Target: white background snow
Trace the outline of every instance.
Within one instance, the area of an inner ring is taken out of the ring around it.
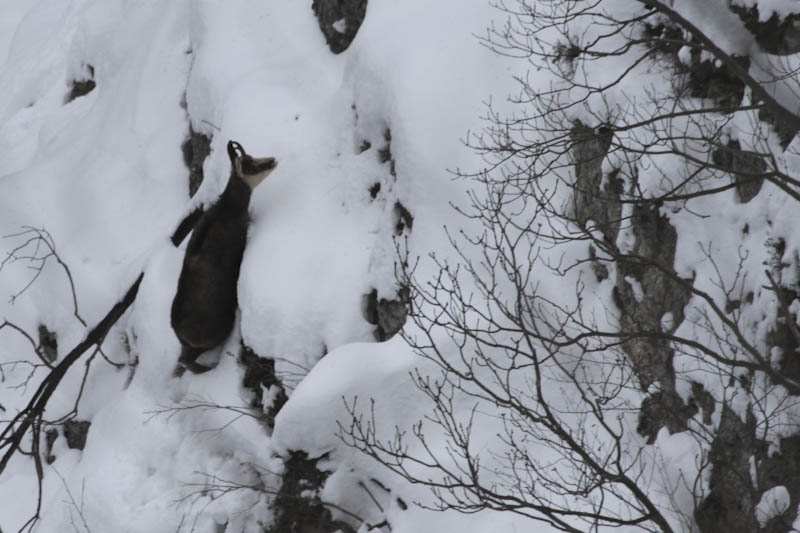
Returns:
[[[370,0],[365,20],[351,46],[341,55],[331,55],[308,2],[180,0],[156,3],[113,0],[1,0],[0,5],[0,231],[9,235],[26,226],[48,229],[74,279],[80,316],[90,325],[99,320],[142,270],[146,273],[134,305],[110,334],[104,351],[113,362],[137,363],[133,372],[95,359],[77,412],[92,423],[84,451],[69,450],[61,437],[54,446],[55,463],[45,466],[43,512],[37,531],[64,531],[84,520],[91,531],[165,532],[170,531],[257,531],[271,514],[260,494],[241,490],[219,497],[197,490],[211,477],[245,483],[258,479],[278,480],[282,458],[291,450],[304,450],[313,457],[329,454],[325,464],[332,473],[321,497],[371,521],[382,514],[356,485],[358,478],[375,477],[407,502],[432,498],[425,489],[405,484],[338,441],[335,423],[347,416],[342,397],[375,398],[377,413],[389,429],[418,421],[427,408],[407,374],[423,363],[399,337],[378,344],[362,314],[362,297],[375,287],[381,299],[396,295],[393,206],[399,200],[415,217],[407,246],[413,256],[451,253],[443,228],[467,225],[449,205],[464,202],[468,183],[454,179],[448,168],[479,169],[485,163],[460,140],[483,125],[484,101],[491,97],[501,107],[527,63],[494,55],[475,39],[499,13],[483,0]],[[177,249],[168,240],[178,222],[198,204],[211,202],[223,190],[230,168],[224,144],[231,138],[256,157],[276,156],[280,166],[252,196],[250,231],[238,289],[241,312],[233,335],[221,350],[219,367],[205,374],[171,377],[180,349],[168,319],[185,245]],[[699,229],[687,214],[670,218],[680,235],[675,270],[703,274],[712,270],[697,246],[712,241],[724,264],[736,265],[739,242],[756,250],[772,235],[792,235],[798,217],[784,197],[765,191],[743,209],[729,196],[693,206],[709,217]],[[19,261],[0,272],[0,315],[33,332],[42,323],[58,334],[60,356],[76,344],[87,330],[74,315],[72,297],[63,270],[51,261],[33,285],[11,303],[33,274]],[[271,436],[255,421],[227,410],[200,408],[171,414],[160,412],[181,403],[204,402],[241,407],[248,402],[235,356],[240,340],[265,357],[274,357],[291,393]],[[531,522],[503,513],[464,515],[389,506],[385,510],[395,533],[448,531],[531,531]],[[0,528],[14,532],[35,512],[36,482],[30,459],[19,455],[0,480]],[[651,454],[668,467],[662,473],[668,485],[696,467],[696,442],[663,430]],[[202,186],[191,201],[181,147],[191,124],[193,129],[214,136]],[[0,392],[3,417],[20,409],[44,371],[23,387],[27,366],[4,367]],[[48,419],[71,411],[85,368],[77,363],[48,407]],[[31,348],[16,334],[0,331],[0,361],[26,359]],[[86,76],[87,64],[93,67],[96,90],[65,104],[71,81]],[[789,496],[775,488],[759,505],[761,521],[786,508]],[[704,28],[732,48],[749,46],[739,34],[714,23]],[[388,128],[397,177],[376,156]],[[567,278],[543,289],[554,295],[573,291]],[[607,298],[613,280],[589,288]],[[692,509],[685,493],[676,495],[678,509]],[[20,242],[11,238],[0,241],[3,255]],[[770,258],[754,251],[747,260],[755,266]],[[423,278],[434,271],[424,259],[416,273]],[[688,357],[674,362],[679,371],[697,363]],[[800,238],[794,237],[784,254],[797,254]],[[721,387],[710,376],[704,384],[712,393]],[[376,199],[368,191],[376,182],[383,184]],[[657,188],[642,174],[642,189]],[[732,229],[750,225],[747,237]],[[749,279],[754,289],[765,280]],[[373,148],[359,151],[365,139]]]

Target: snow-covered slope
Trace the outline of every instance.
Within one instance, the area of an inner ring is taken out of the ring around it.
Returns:
[[[229,531],[250,530],[271,517],[262,494],[242,490],[215,500],[198,489],[212,477],[250,484],[266,470],[281,471],[277,455],[293,448],[316,453],[336,444],[329,419],[312,417],[320,407],[306,404],[315,397],[341,408],[341,395],[358,387],[390,399],[400,413],[408,403],[407,371],[416,363],[400,339],[378,346],[362,311],[363,298],[376,288],[379,299],[396,297],[394,239],[400,202],[413,216],[413,231],[405,231],[410,249],[423,253],[445,241],[440,228],[454,217],[447,201],[458,198],[464,184],[453,182],[446,169],[477,164],[458,139],[477,125],[483,99],[507,82],[505,65],[473,39],[493,11],[482,2],[369,2],[369,14],[347,53],[332,55],[306,2],[197,2],[143,3],[46,0],[3,4],[2,24],[13,31],[1,42],[0,97],[0,186],[3,192],[0,226],[7,235],[27,226],[46,229],[73,278],[80,317],[90,325],[102,317],[141,270],[146,273],[135,304],[107,339],[104,354],[113,362],[136,365],[119,369],[95,356],[77,410],[79,419],[92,421],[84,450],[69,449],[62,435],[53,444],[54,463],[45,466],[40,531],[58,531],[77,521],[96,531],[215,531],[213,524],[229,524]],[[241,319],[214,373],[172,378],[180,346],[170,327],[169,312],[183,254],[168,241],[177,223],[198,203],[212,201],[222,190],[230,167],[223,147],[232,138],[256,156],[276,156],[280,169],[255,192],[251,205],[252,223],[239,284]],[[40,277],[12,303],[8,301],[32,278],[25,260],[3,268],[3,315],[33,332],[42,324],[57,334],[59,355],[66,353],[86,331],[74,314],[66,273],[51,258]],[[256,421],[221,408],[158,413],[189,401],[243,407],[250,393],[241,388],[243,370],[234,362],[240,338],[259,355],[276,358],[279,373],[290,390],[326,354],[325,367],[315,372],[331,389],[308,392],[289,402],[272,440]],[[0,527],[13,532],[36,511],[35,474],[27,457],[13,459],[0,486],[0,501],[19,504],[0,506]],[[201,190],[191,201],[181,147],[190,127],[213,138]],[[83,378],[83,365],[76,365],[50,404],[46,418],[54,421],[71,410]],[[8,414],[23,407],[26,395],[5,387],[0,402]],[[67,103],[73,80],[92,78],[97,87]],[[29,367],[4,367],[4,385],[25,380]],[[12,334],[4,335],[4,350],[31,350]],[[19,245],[24,236],[3,240],[4,253]],[[38,367],[29,388],[46,373]]]
[[[400,263],[407,258],[417,283],[433,288],[442,265],[460,265],[453,275],[470,304],[465,322],[485,312],[507,328],[481,330],[513,364],[506,381],[509,404],[536,405],[535,386],[571,430],[527,433],[514,445],[503,403],[455,393],[453,412],[474,424],[467,448],[480,456],[488,484],[584,510],[606,505],[625,518],[637,503],[606,492],[600,505],[578,466],[613,450],[674,531],[694,531],[722,484],[710,474],[724,456],[752,478],[752,522],[765,527],[798,503],[800,468],[781,484],[770,476],[797,432],[797,397],[747,357],[766,352],[769,369],[789,359],[773,337],[799,314],[796,300],[784,311],[770,275],[790,294],[798,284],[798,210],[783,188],[768,180],[747,199],[739,186],[717,194],[660,202],[644,215],[636,210],[684,178],[684,159],[672,152],[647,153],[668,143],[641,125],[664,109],[641,102],[676,102],[676,73],[690,79],[703,56],[684,46],[668,58],[669,38],[653,59],[630,66],[646,45],[627,46],[634,32],[609,32],[605,17],[577,17],[534,34],[516,35],[518,47],[492,51],[478,40],[494,22],[501,36],[507,15],[483,0],[375,0],[334,3],[346,12],[331,23],[322,1],[182,0],[155,3],[118,0],[5,0],[0,5],[0,231],[0,319],[0,411],[4,422],[25,407],[44,378],[144,273],[134,304],[111,329],[101,351],[88,351],[63,379],[22,449],[42,456],[41,484],[31,454],[16,453],[0,475],[0,531],[18,531],[36,517],[34,531],[271,532],[292,520],[297,531],[550,531],[550,525],[509,512],[438,512],[429,488],[409,483],[345,441],[352,416],[375,417],[374,438],[387,442],[425,419],[424,441],[409,439],[403,453],[422,458],[431,450],[457,471],[446,431],[430,419],[432,399],[413,382],[441,385],[439,368],[390,331],[385,315],[408,306]],[[176,247],[169,237],[194,208],[210,205],[224,189],[231,168],[225,146],[234,139],[255,157],[275,156],[279,167],[252,195],[248,240],[238,284],[239,313],[231,338],[203,358],[213,371],[175,376],[181,346],[170,325],[170,311],[187,241]],[[781,104],[797,110],[795,52],[773,57],[747,27],[800,11],[789,1],[679,1],[669,3],[727,54],[751,57],[750,72],[762,81],[777,64],[795,76],[764,83]],[[705,121],[724,123],[713,145],[780,154],[774,165],[798,180],[797,136],[788,148],[753,109],[692,120],[679,113],[668,127],[695,134]],[[492,263],[490,304],[464,265],[491,263],[492,227],[453,208],[470,206],[470,195],[513,213],[502,235],[515,243],[509,259],[531,269],[522,282],[492,276],[508,263]],[[614,50],[571,72],[564,110],[564,131],[530,128],[538,95],[560,90],[559,64],[518,53],[526,47],[561,50],[565,64],[583,59],[559,39],[568,35],[584,46]],[[492,375],[468,339],[460,339],[446,316],[429,330],[409,319],[403,333],[435,342],[441,358],[470,369],[452,382]],[[520,350],[514,322],[497,309],[507,299],[523,309],[522,326],[561,340],[591,327],[604,334],[553,348],[547,336]],[[587,245],[592,237],[617,252],[662,261],[670,282]],[[494,151],[484,157],[461,140],[486,126],[487,101],[494,112]],[[651,326],[654,316],[660,345],[614,338],[617,329]],[[618,19],[642,17],[640,1],[604,0],[601,7]],[[333,54],[319,22],[349,36],[356,18],[361,24],[345,51]],[[527,470],[508,467],[536,464],[566,485],[547,486]],[[189,194],[189,162],[202,164],[204,180],[194,197]],[[244,351],[259,356],[269,383],[255,381]],[[577,435],[589,443],[585,457],[557,447]],[[501,193],[479,180],[500,176],[522,179]],[[406,472],[424,481],[442,474],[413,461]],[[543,378],[515,358],[545,356]],[[715,158],[703,137],[690,151],[700,160]],[[209,154],[189,153],[188,137],[209,142]],[[607,134],[613,137],[581,168],[580,151],[596,150]],[[527,29],[540,20],[524,12],[510,18]],[[755,435],[747,445],[736,443],[738,423]],[[580,182],[594,171],[597,180],[580,199]],[[670,37],[663,17],[649,38]],[[546,149],[510,154],[514,142]],[[686,95],[681,111],[711,96]],[[720,177],[699,173],[701,192]],[[714,354],[732,355],[735,365],[719,366]],[[454,179],[455,169],[477,174],[478,180]],[[538,165],[558,162],[533,181]],[[621,521],[619,530],[635,531],[639,523]],[[572,480],[584,490],[558,492]],[[762,11],[737,16],[731,6]],[[423,312],[437,313],[430,301],[418,303]],[[531,486],[503,485],[530,476]],[[624,183],[611,203],[605,192]],[[734,105],[751,102],[745,89]],[[708,314],[709,301],[726,311]],[[572,216],[553,215],[567,205]],[[609,83],[608,92],[586,89]]]

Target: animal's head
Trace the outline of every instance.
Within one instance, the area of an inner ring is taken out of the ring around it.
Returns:
[[[260,183],[276,168],[277,164],[276,159],[272,157],[262,158],[254,158],[247,154],[240,144],[234,141],[229,141],[227,148],[233,170],[237,176],[247,183],[252,190]]]

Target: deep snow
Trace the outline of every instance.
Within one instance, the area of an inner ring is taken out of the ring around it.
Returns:
[[[377,344],[362,311],[363,297],[375,288],[382,299],[396,296],[395,204],[400,201],[413,215],[413,230],[400,236],[412,257],[421,256],[416,274],[424,279],[435,271],[427,253],[453,258],[443,227],[476,230],[449,205],[466,203],[467,181],[453,179],[452,168],[479,169],[486,163],[461,142],[468,132],[480,130],[487,98],[501,111],[511,109],[504,97],[517,89],[511,76],[526,72],[527,63],[493,54],[475,39],[499,13],[482,0],[370,0],[365,21],[347,52],[331,55],[308,2],[181,0],[156,5],[115,0],[5,0],[0,9],[0,228],[7,235],[26,225],[48,230],[74,279],[81,318],[95,324],[142,270],[145,276],[134,306],[111,332],[104,349],[111,361],[137,364],[120,370],[95,357],[77,413],[92,423],[84,451],[67,449],[64,437],[55,440],[53,465],[45,465],[43,512],[37,531],[60,531],[74,524],[96,531],[230,531],[256,531],[272,517],[264,495],[254,491],[215,492],[210,485],[228,482],[277,488],[284,455],[302,449],[331,471],[321,498],[375,523],[384,515],[357,484],[372,476],[405,501],[431,502],[428,490],[402,482],[339,441],[336,422],[347,419],[346,401],[373,399],[385,436],[420,419],[428,408],[408,372],[429,369],[399,337]],[[211,202],[222,190],[230,168],[224,148],[229,138],[239,142],[254,156],[276,156],[280,166],[252,196],[252,222],[238,289],[241,313],[233,335],[219,351],[220,365],[208,374],[172,377],[180,346],[169,325],[169,313],[185,245],[176,249],[168,240],[174,228],[197,204]],[[749,250],[743,268],[756,273],[774,259],[765,243],[778,236],[787,237],[783,257],[796,257],[800,246],[793,203],[769,184],[745,207],[729,192],[692,201],[691,212],[662,210],[679,233],[675,269],[709,293],[718,294],[717,280],[732,281],[742,248]],[[62,356],[84,336],[63,269],[51,261],[33,285],[11,303],[33,274],[21,260],[0,272],[2,316],[33,332],[41,323],[57,333]],[[235,358],[240,339],[262,356],[273,357],[291,397],[278,416],[272,433],[234,409],[208,408],[208,404],[238,408],[249,402]],[[689,514],[695,503],[680,484],[695,473],[702,450],[693,438],[663,430],[645,454],[645,471],[675,492],[659,502]],[[445,531],[530,531],[531,523],[506,513],[437,513],[412,506],[405,511],[387,498],[384,510],[396,533]],[[35,510],[36,483],[30,459],[18,455],[0,482],[0,504],[0,528],[15,532]],[[674,3],[729,51],[751,50],[752,42],[737,20],[718,18],[723,2],[684,2]],[[779,387],[763,392],[768,410],[758,414],[761,436],[771,441],[796,431],[797,408]],[[191,201],[180,147],[190,127],[214,137],[202,187]],[[731,390],[692,353],[675,357],[679,393],[688,398],[692,379],[718,398]],[[754,292],[755,303],[744,319],[757,339],[778,313],[763,276],[753,277],[736,290]],[[665,84],[665,73],[642,68],[603,103],[625,109],[631,96]],[[22,407],[34,387],[12,388],[27,377],[28,366],[3,367],[0,402],[9,414]],[[85,367],[78,363],[49,405],[48,418],[55,419],[72,409]],[[541,295],[571,302],[579,271],[560,279],[542,273]],[[614,274],[605,282],[584,276],[590,309],[603,316],[613,288]],[[762,498],[758,518],[763,521],[789,506],[785,489],[775,488]],[[0,332],[1,361],[13,361],[31,350],[23,338]],[[91,64],[97,89],[67,104],[71,80],[85,77]],[[613,58],[582,74],[595,83],[614,78],[624,60]],[[677,335],[698,336],[699,302],[691,301]],[[641,190],[656,195],[663,176],[653,168],[640,172]],[[475,437],[487,449],[498,445],[490,413]],[[750,138],[753,127],[747,116],[737,116],[730,124],[731,138]],[[787,11],[789,2],[761,0],[762,14]],[[377,153],[388,144],[388,131],[395,174]],[[18,237],[0,240],[3,254],[20,243]],[[799,167],[796,154],[780,162],[792,173]],[[635,412],[620,415],[620,423],[635,429]],[[553,80],[537,71],[532,82],[544,88]],[[622,231],[617,245],[632,245],[633,233]],[[630,1],[612,1],[620,13],[633,9]],[[569,247],[552,252],[573,257],[584,251]],[[732,402],[742,417],[747,398]],[[530,448],[549,458],[546,446],[537,443]],[[590,121],[590,114],[577,109],[573,118]],[[796,281],[798,273],[786,267],[782,275]],[[642,396],[634,390],[625,401],[638,402]],[[376,183],[382,184],[374,199],[368,190]],[[607,169],[618,163],[611,154],[604,164]],[[676,164],[664,156],[662,170]],[[442,443],[433,427],[430,442]],[[702,253],[711,249],[716,265]]]

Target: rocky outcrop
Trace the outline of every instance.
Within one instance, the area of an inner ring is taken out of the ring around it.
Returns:
[[[753,152],[743,150],[738,140],[732,139],[725,145],[719,147],[713,151],[712,156],[713,163],[733,176],[736,187],[737,198],[742,203],[747,203],[757,195],[763,184],[767,169],[767,165],[762,157]]]
[[[616,242],[622,222],[621,183],[615,173],[603,175],[602,162],[613,142],[613,132],[607,127],[592,129],[578,122],[574,125],[571,134],[575,179],[573,191],[573,220],[591,234],[599,230],[603,236],[601,244],[610,254],[617,267],[613,297],[618,310],[621,347],[630,362],[642,390],[646,391],[655,383],[660,388],[642,402],[638,430],[652,442],[662,426],[674,433],[686,428],[686,421],[697,412],[697,408],[685,404],[675,391],[675,380],[672,362],[674,354],[667,341],[660,334],[672,334],[684,319],[683,309],[690,297],[689,282],[679,279],[673,268],[678,233],[662,213],[658,204],[638,203],[624,222],[631,229],[635,241],[632,250],[623,253],[617,249]],[[589,254],[595,274],[600,281],[609,277],[608,269],[598,258],[594,245],[590,245]]]
[[[58,347],[57,336],[55,332],[49,330],[44,324],[40,324],[38,328],[39,341],[37,348],[38,353],[50,362],[55,362],[57,358]]]
[[[66,98],[65,103],[68,103],[78,98],[86,95],[95,89],[96,83],[94,79],[95,71],[93,65],[85,64],[83,75],[71,81],[71,86],[70,91]]]
[[[67,447],[71,449],[83,450],[85,446],[87,436],[92,422],[85,420],[76,420],[73,419],[64,421],[61,425],[63,435],[66,441]],[[59,429],[55,426],[47,429],[44,433],[45,438],[43,459],[48,464],[55,462],[56,457],[53,453],[53,448],[55,443],[60,435]]]
[[[643,24],[642,38],[648,41],[647,45],[662,59],[668,62],[677,74],[675,90],[677,98],[687,97],[711,99],[717,107],[736,107],[741,103],[745,90],[745,85],[729,67],[702,54],[703,46],[693,38],[688,40],[681,28],[664,23],[655,25]],[[733,57],[745,71],[749,66],[749,57]],[[680,58],[679,53],[686,44],[691,45],[688,58]]]
[[[312,8],[318,20],[322,32],[330,49],[334,54],[338,54],[347,49],[355,37],[366,15],[367,0],[313,0]]]
[[[620,196],[622,192],[621,182],[611,174],[603,185],[602,163],[612,143],[613,134],[609,128],[602,128],[593,129],[577,121],[571,131],[572,149],[572,156],[576,179],[574,186],[573,199],[574,219],[579,226],[585,227],[589,221],[593,222],[595,228],[585,228],[590,230],[596,228],[600,230],[608,243],[614,243],[619,232],[621,213]]]
[[[70,449],[84,450],[87,435],[91,424],[90,421],[68,420],[63,423],[63,429],[67,444]]]
[[[242,382],[243,387],[252,393],[249,406],[263,413],[263,419],[269,431],[273,430],[275,417],[286,402],[288,398],[281,382],[278,378],[275,371],[275,360],[258,356],[250,347],[242,344],[240,349],[239,364],[244,367],[244,374]],[[269,398],[267,402],[263,401],[265,397]]]
[[[181,147],[184,163],[190,172],[189,179],[189,193],[190,197],[194,196],[204,179],[203,164],[210,152],[212,137],[194,130],[190,123],[188,135]]]
[[[782,19],[775,13],[765,20],[761,20],[759,9],[757,5],[747,7],[729,2],[729,8],[741,19],[745,26],[753,35],[757,43],[765,52],[777,55],[790,55],[800,52],[800,14],[792,14]]]
[[[672,334],[684,319],[683,309],[690,299],[689,281],[680,280],[673,269],[677,239],[677,232],[656,205],[640,204],[635,206],[627,222],[631,225],[635,239],[633,250],[617,259],[617,277],[613,294],[620,314],[620,332],[632,334],[621,346],[629,357],[644,391],[653,383],[658,382],[671,389],[674,383],[674,373],[672,369],[673,352],[666,340],[658,337],[658,333]]]
[[[750,458],[756,445],[754,437],[755,421],[749,415],[744,423],[733,411],[723,404],[720,423],[714,440],[711,446],[710,461],[712,465],[709,486],[710,492],[697,508],[695,512],[695,520],[702,533],[752,533],[759,530],[754,511],[759,499],[751,483]]]
[[[330,511],[321,500],[319,494],[329,473],[321,471],[315,466],[322,458],[311,459],[304,451],[291,451],[284,464],[283,482],[272,504],[274,517],[272,525],[265,529],[265,533],[332,533],[338,531],[345,533],[354,533],[354,529],[349,524],[333,519]]]
[[[391,338],[402,329],[408,316],[410,301],[410,292],[407,287],[403,287],[397,292],[397,297],[391,300],[377,297],[377,288],[363,297],[363,316],[367,322],[376,326],[374,334],[377,341],[382,342]]]

